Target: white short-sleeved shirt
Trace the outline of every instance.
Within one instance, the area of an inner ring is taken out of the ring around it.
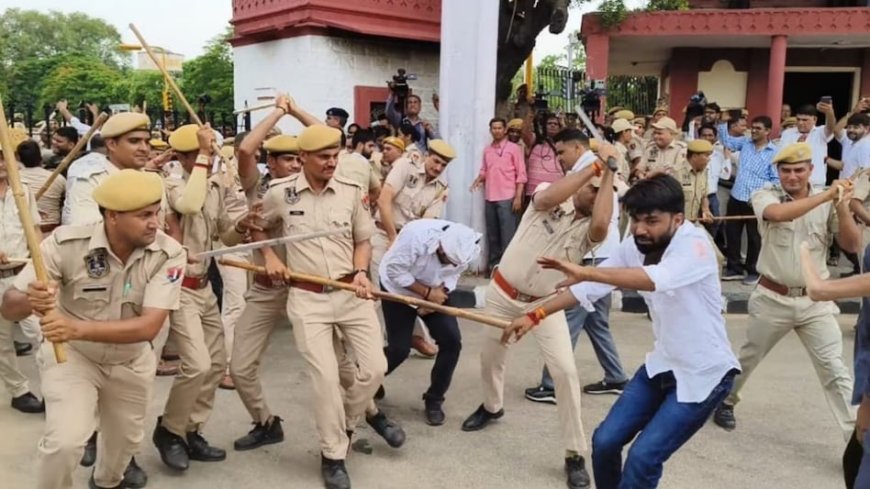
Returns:
[[[828,144],[833,138],[833,134],[826,135],[825,130],[825,126],[815,126],[806,136],[804,142],[810,145],[812,149],[812,159],[813,169],[810,178],[810,183],[815,186],[824,186],[826,182],[827,168],[825,161],[828,154]],[[791,143],[800,142],[801,135],[796,128],[791,128],[782,132],[779,148],[780,149]]]
[[[656,287],[654,292],[640,292],[648,306],[652,319],[655,338],[654,349],[646,355],[646,369],[650,377],[670,371],[676,379],[677,401],[687,403],[703,402],[730,370],[740,368],[727,336],[722,309],[722,297],[716,253],[706,232],[686,221],[676,232],[658,264],[644,266],[644,256],[638,249],[633,239],[625,239],[614,254],[598,268],[643,268]],[[613,290],[613,286],[592,282],[581,282],[570,287],[571,292],[583,307],[592,312],[595,301]]]
[[[708,164],[708,185],[707,190],[709,195],[717,192],[720,178],[727,180],[730,178],[732,167],[730,159],[726,158],[723,146],[718,141],[715,145]]]
[[[859,140],[854,142],[846,137],[841,143],[843,147],[843,168],[840,174],[840,178],[849,178],[857,171],[861,169],[870,167],[870,137],[864,136]]]

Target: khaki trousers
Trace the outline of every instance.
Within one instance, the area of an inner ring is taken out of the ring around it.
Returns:
[[[852,389],[852,379],[842,357],[843,346],[841,330],[835,318],[839,311],[833,302],[815,302],[806,296],[793,298],[782,296],[759,285],[752,294],[748,303],[749,321],[746,341],[740,350],[739,358],[742,374],[737,376],[731,393],[725,402],[734,406],[740,399],[739,393],[753,371],[773,347],[789,332],[795,331],[809,355],[824,390],[827,402],[835,420],[847,439],[852,435],[855,422],[855,411],[851,405]]]
[[[581,389],[568,327],[564,313],[561,311],[547,317],[531,331],[548,369],[554,380],[559,422],[566,449],[578,452],[587,451],[587,444],[581,418]],[[502,409],[504,404],[504,381],[508,348],[500,343],[502,331],[496,328],[486,328],[487,332],[481,354],[481,372],[484,394],[484,406],[486,410],[493,413]],[[511,320],[537,307],[539,303],[528,304],[510,299],[501,289],[491,282],[486,292],[486,314],[503,319]]]
[[[223,291],[221,317],[224,331],[225,350],[230,358],[233,351],[234,333],[236,326],[245,308],[245,295],[248,290],[248,272],[242,269],[217,264],[223,283]],[[234,253],[222,257],[243,262],[251,262],[251,253]]]
[[[30,391],[28,379],[19,369],[13,341],[13,328],[16,324],[0,316],[0,377],[7,390],[12,397],[18,397]],[[16,276],[11,276],[6,278],[0,279],[0,298],[4,293],[10,287]]]
[[[322,453],[325,457],[336,460],[345,459],[348,448],[347,430],[354,430],[365,412],[366,407],[383,381],[386,369],[386,360],[383,353],[383,338],[372,302],[358,298],[350,292],[340,291],[316,293],[296,288],[289,288],[287,314],[292,324],[297,347],[308,364],[314,396],[315,421],[319,433]],[[339,360],[336,353],[336,329],[340,332],[356,360],[355,381],[343,393],[339,375]]]
[[[262,356],[266,349],[275,324],[287,315],[287,287],[268,288],[255,283],[245,297],[246,306],[237,324],[236,331],[237,336],[230,362],[230,372],[240,399],[255,422],[266,424],[272,415],[266,403],[259,375],[259,369]]]
[[[132,456],[137,453],[144,434],[144,424],[148,402],[151,396],[156,365],[155,355],[150,347],[143,348],[141,354],[129,362],[115,365],[94,363],[71,346],[67,346],[67,362],[59,366],[55,361],[51,345],[45,342],[37,354],[37,361],[43,381],[42,385],[46,406],[45,432],[39,444],[39,462],[38,489],[67,489],[73,487],[72,476],[77,467],[88,438],[99,428],[97,459],[94,474],[96,484],[101,487],[114,487],[119,485]]]
[[[179,372],[174,381],[167,400],[163,416],[162,425],[171,432],[183,437],[189,432],[199,431],[211,414],[216,391],[227,365],[223,330],[216,298],[210,286],[196,290],[182,288],[179,310],[171,312],[169,340],[177,347],[181,360]]]

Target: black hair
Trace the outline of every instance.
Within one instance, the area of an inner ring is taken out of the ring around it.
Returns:
[[[633,185],[625,194],[622,201],[626,211],[632,218],[642,214],[649,214],[656,211],[673,214],[684,213],[685,198],[681,184],[673,176],[662,174],[657,174],[649,178],[640,180]]]
[[[870,126],[870,116],[865,113],[857,113],[850,116],[847,121],[847,125],[853,125]]]
[[[351,123],[346,130],[349,134],[352,128],[356,128],[354,132],[360,131],[361,127],[359,124],[355,123]]]
[[[30,168],[37,167],[42,164],[42,154],[39,145],[34,141],[28,140],[20,143],[17,148],[18,158],[25,167]]]
[[[715,102],[712,102],[707,104],[705,110],[714,110],[718,114],[721,110],[720,106]]]
[[[420,136],[418,132],[412,123],[407,119],[403,119],[399,129],[402,135],[410,136],[412,142],[416,143],[420,140]]]
[[[105,148],[105,141],[102,135],[97,134],[92,137],[90,141],[90,146],[92,152],[99,149]]]
[[[371,129],[367,129],[359,128],[354,134],[352,138],[352,145],[355,149],[359,144],[365,144],[369,142],[373,142],[375,139],[373,131]]]
[[[507,122],[504,118],[498,117],[494,117],[496,118],[492,118],[489,122],[489,127],[491,128],[494,123],[501,123],[506,129],[507,123]]]
[[[814,106],[810,104],[801,105],[796,111],[795,116],[801,116],[801,115],[814,117],[818,117],[818,112]]]
[[[554,138],[554,143],[562,142],[577,141],[587,148],[590,145],[588,136],[584,133],[578,129],[570,129],[570,128],[559,131]]]
[[[421,105],[422,105],[422,99],[419,95],[413,94],[411,94],[407,96],[407,100],[409,100],[412,98],[416,98]]]
[[[384,126],[376,126],[371,129],[375,139],[383,137],[388,137],[392,135],[390,129]]]
[[[751,124],[759,123],[763,125],[768,130],[773,127],[773,123],[770,117],[763,115],[757,116],[752,119]]]
[[[56,134],[68,140],[74,144],[78,142],[79,138],[79,134],[77,130],[70,126],[59,127],[55,132]]]
[[[702,124],[698,130],[699,135],[703,130],[708,129],[713,131],[714,136],[718,137],[718,129],[714,126],[716,125],[708,124]]]

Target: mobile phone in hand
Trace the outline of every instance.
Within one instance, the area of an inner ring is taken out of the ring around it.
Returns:
[[[822,96],[820,99],[820,103],[828,104],[828,105],[832,104],[832,97],[830,96]]]

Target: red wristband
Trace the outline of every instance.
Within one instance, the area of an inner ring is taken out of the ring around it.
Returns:
[[[541,320],[537,316],[536,312],[533,311],[526,314],[528,318],[532,321],[533,325],[536,326],[540,323]]]

